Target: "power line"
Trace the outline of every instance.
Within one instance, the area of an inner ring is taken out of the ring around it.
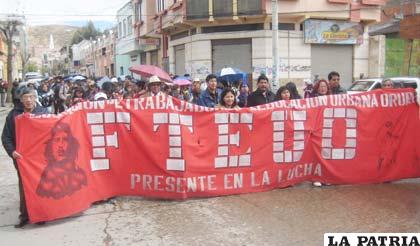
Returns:
[[[119,14],[68,14],[70,13],[62,14],[48,14],[28,13],[23,14],[26,16],[50,17],[87,17],[91,16],[100,17],[125,17],[134,16],[134,14],[125,14],[127,15]],[[283,12],[279,12],[279,14],[297,14],[320,13],[338,13],[351,11],[366,10],[378,10],[382,9],[378,6],[368,6],[362,7],[356,9],[352,9],[346,8],[348,9],[334,10],[319,10],[303,11]],[[167,14],[163,16],[174,17],[181,17],[185,15],[181,14]],[[203,16],[203,14],[186,14],[187,17],[199,17]],[[150,16],[155,17],[159,14],[143,14],[140,16]],[[249,16],[253,16],[264,15],[262,14],[254,14],[248,15],[244,12],[244,17]],[[256,12],[261,10],[259,9],[247,10],[250,12]],[[4,15],[8,16],[11,13],[0,13],[0,16]],[[209,14],[206,11],[204,15]],[[240,18],[242,13],[239,13]],[[265,14],[269,16],[271,14]],[[205,19],[207,18],[202,18]]]

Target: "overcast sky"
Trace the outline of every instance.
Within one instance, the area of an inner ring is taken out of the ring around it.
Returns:
[[[124,6],[130,0],[0,0],[0,18],[6,14],[16,13],[17,14],[24,14],[27,19],[29,25],[60,24],[71,21],[83,21],[92,20],[96,21],[100,20],[111,21],[115,21],[116,17],[115,16],[118,9]]]

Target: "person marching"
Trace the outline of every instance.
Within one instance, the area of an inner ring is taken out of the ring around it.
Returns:
[[[2,143],[8,155],[13,159],[13,163],[17,171],[19,186],[20,204],[20,208],[19,223],[15,225],[15,228],[21,228],[29,222],[29,218],[27,210],[25,196],[21,177],[17,162],[18,159],[22,158],[22,155],[16,151],[16,141],[15,118],[19,115],[25,113],[29,113],[37,115],[44,114],[48,113],[46,109],[36,104],[36,95],[34,89],[28,87],[24,87],[20,93],[20,97],[21,103],[15,107],[12,111],[10,111],[6,119],[2,134]]]

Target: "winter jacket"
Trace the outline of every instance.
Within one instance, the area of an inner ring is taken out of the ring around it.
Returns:
[[[331,88],[331,94],[347,94],[347,91],[342,87],[340,86],[336,88]]]
[[[7,153],[10,157],[12,157],[12,153],[16,150],[16,138],[15,121],[15,117],[19,115],[24,113],[23,106],[22,104],[18,104],[12,111],[10,111],[6,119],[2,134],[2,143]],[[37,105],[33,111],[32,110],[32,114],[38,115],[47,113],[47,110]]]
[[[270,91],[266,91],[265,97],[262,91],[258,89],[257,90],[253,92],[248,96],[247,101],[247,107],[251,107],[264,104],[270,103],[275,101],[275,95],[274,93]]]
[[[211,96],[209,90],[207,89],[201,93],[197,101],[197,103],[198,105],[208,107],[213,108],[219,103],[221,99],[220,100],[221,93],[216,90],[216,93],[215,98]]]

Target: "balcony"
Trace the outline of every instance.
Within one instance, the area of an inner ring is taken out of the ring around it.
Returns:
[[[187,20],[195,20],[206,19],[210,17],[209,12],[209,8],[212,8],[212,17],[216,18],[220,18],[238,16],[263,15],[263,4],[262,0],[198,0],[185,0],[186,4],[186,14]]]
[[[163,11],[156,15],[154,19],[154,23],[153,28],[159,32],[163,30],[168,32],[172,32],[173,31],[178,32],[182,30],[188,30],[191,26],[184,23],[184,18],[186,14],[186,7],[185,2],[177,2]]]

